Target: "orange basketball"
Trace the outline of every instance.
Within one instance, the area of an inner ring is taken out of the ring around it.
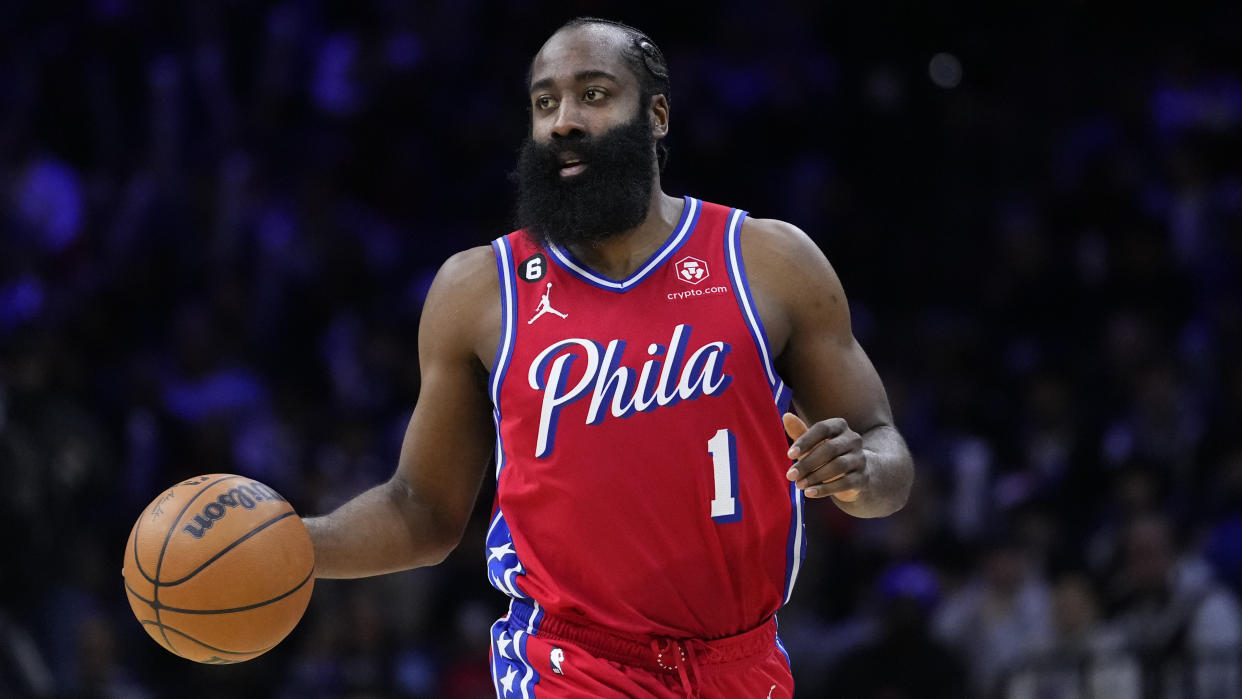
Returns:
[[[127,596],[138,621],[159,644],[179,656],[201,663],[224,664],[249,660],[271,649],[291,631],[304,614],[314,585],[314,552],[305,526],[286,500],[262,483],[239,475],[209,474],[177,484],[158,496],[140,515],[127,542],[122,572]]]

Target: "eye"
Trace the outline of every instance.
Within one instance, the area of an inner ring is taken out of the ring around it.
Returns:
[[[606,93],[602,89],[594,87],[589,87],[583,94],[583,100],[589,102],[597,101],[606,97]]]
[[[554,101],[552,97],[548,95],[541,95],[535,99],[534,105],[536,110],[542,111],[554,107]]]

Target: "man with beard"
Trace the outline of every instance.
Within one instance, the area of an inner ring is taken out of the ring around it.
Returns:
[[[828,261],[804,233],[785,222],[747,218],[741,210],[663,193],[659,179],[670,120],[668,69],[661,52],[645,34],[620,23],[584,17],[564,25],[538,51],[529,72],[531,129],[516,170],[519,230],[449,259],[438,273],[424,307],[419,338],[422,386],[394,477],[323,517],[308,519],[320,577],[359,577],[438,563],[459,543],[493,452],[498,488],[487,531],[487,570],[490,583],[511,598],[509,612],[492,627],[492,674],[498,697],[635,696],[791,697],[794,682],[776,631],[775,612],[790,596],[805,549],[802,521],[804,498],[827,498],[855,517],[884,517],[903,506],[913,479],[911,457],[893,425],[884,387],[852,332],[844,292]],[[810,427],[787,409],[794,389],[796,412],[813,420]]]

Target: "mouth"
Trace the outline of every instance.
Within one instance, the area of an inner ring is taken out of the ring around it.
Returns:
[[[568,152],[561,157],[560,173],[561,177],[572,177],[578,175],[586,169],[587,163],[577,156]]]

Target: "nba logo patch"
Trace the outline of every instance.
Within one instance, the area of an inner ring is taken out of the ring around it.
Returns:
[[[554,647],[551,651],[550,656],[550,662],[554,672],[559,675],[564,675],[562,667],[562,663],[564,660],[564,653],[562,649],[558,647]]]
[[[694,257],[687,256],[676,263],[676,272],[679,279],[691,284],[697,284],[709,277],[709,271],[704,261]]]

